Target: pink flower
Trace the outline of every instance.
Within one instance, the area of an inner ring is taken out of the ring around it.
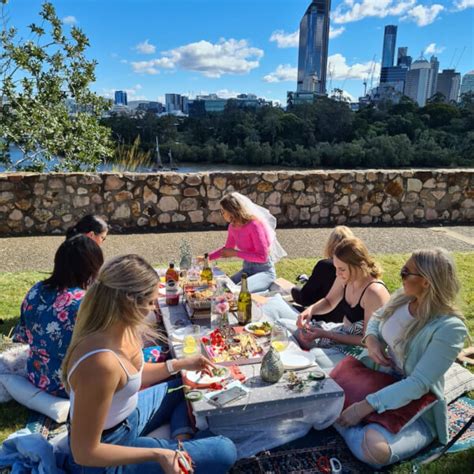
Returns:
[[[50,382],[49,378],[45,375],[41,375],[38,385],[39,388],[44,389],[48,386]]]
[[[67,321],[68,317],[68,312],[63,310],[58,312],[57,317],[61,322],[63,322]]]
[[[41,357],[44,363],[47,363],[49,360],[49,356],[48,352],[44,349],[38,349],[38,353]]]
[[[64,291],[58,295],[53,305],[53,308],[58,311],[62,310],[63,309],[71,303],[73,299],[72,295],[66,291]]]
[[[228,310],[229,312],[229,305],[226,300],[225,302],[221,302],[217,303],[215,307],[217,312],[220,314],[225,314]]]
[[[25,331],[28,343],[28,344],[32,344],[33,342],[33,336],[30,330],[28,329],[25,330]]]
[[[73,294],[73,298],[76,300],[80,300],[84,297],[85,293],[85,291],[83,290],[76,290]]]

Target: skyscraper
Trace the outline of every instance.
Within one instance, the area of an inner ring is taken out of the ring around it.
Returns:
[[[299,52],[298,68],[297,89],[298,92],[315,92],[319,94],[326,94],[326,81],[328,50],[329,32],[329,24],[330,0],[313,0],[307,9],[300,23]]]
[[[474,70],[472,70],[464,75],[462,81],[461,89],[460,93],[463,94],[470,92],[474,92]]]
[[[397,25],[386,25],[385,27],[384,36],[382,56],[382,67],[390,67],[394,65],[395,52],[397,31]]]
[[[444,95],[446,102],[457,102],[461,83],[461,75],[453,69],[444,69],[438,76],[436,91]]]
[[[405,95],[417,102],[420,107],[423,107],[428,99],[435,93],[439,63],[435,57],[432,57],[430,63],[422,57],[412,63],[411,69],[407,73],[405,87]]]
[[[398,49],[397,66],[403,66],[403,65],[409,68],[411,65],[412,61],[412,57],[408,55],[408,48],[406,47],[399,47]]]
[[[114,102],[115,105],[128,106],[127,93],[126,91],[115,91],[114,98],[115,99]]]

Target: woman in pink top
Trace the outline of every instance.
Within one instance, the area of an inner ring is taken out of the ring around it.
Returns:
[[[249,292],[262,292],[268,289],[276,277],[274,264],[277,259],[285,255],[276,238],[274,227],[276,222],[274,217],[265,209],[255,205],[247,198],[238,193],[230,193],[222,198],[220,202],[223,218],[229,223],[227,240],[223,247],[209,253],[209,259],[214,260],[220,258],[226,258],[237,257],[243,259],[243,269],[231,277],[234,283],[240,283],[242,274],[247,273]]]

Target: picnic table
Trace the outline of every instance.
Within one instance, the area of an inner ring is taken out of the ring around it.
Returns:
[[[213,406],[204,396],[201,400],[190,402],[196,421],[196,426],[200,429],[210,429],[214,434],[226,436],[233,440],[237,447],[239,458],[252,456],[263,450],[267,450],[305,435],[311,427],[323,429],[331,425],[338,417],[343,407],[344,393],[337,383],[328,377],[321,381],[310,382],[303,391],[293,391],[288,389],[288,381],[285,375],[275,384],[265,383],[260,376],[260,363],[238,366],[247,378],[243,385],[249,389],[248,395],[220,407]],[[209,320],[191,320],[182,302],[175,306],[167,306],[164,298],[159,300],[164,326],[168,336],[171,353],[176,357],[182,357],[182,341],[173,338],[173,331],[189,324],[200,324],[202,335],[210,331]],[[304,378],[318,366],[314,365],[296,372]],[[253,318],[259,318],[261,309],[254,302],[252,314]],[[290,341],[290,347],[294,350],[300,350],[295,341]],[[228,279],[227,283],[230,289],[235,289],[235,285]],[[230,323],[236,322],[230,317]]]

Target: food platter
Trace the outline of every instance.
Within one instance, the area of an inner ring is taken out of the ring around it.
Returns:
[[[214,371],[214,375],[208,375],[203,373],[199,371],[186,371],[184,375],[184,382],[194,388],[205,388],[213,384],[220,384],[230,376],[229,368],[228,370],[226,367],[217,367]]]
[[[245,326],[245,331],[246,331],[258,337],[263,336],[267,336],[271,334],[272,326],[271,324],[265,321],[266,322],[256,322],[250,323]]]

